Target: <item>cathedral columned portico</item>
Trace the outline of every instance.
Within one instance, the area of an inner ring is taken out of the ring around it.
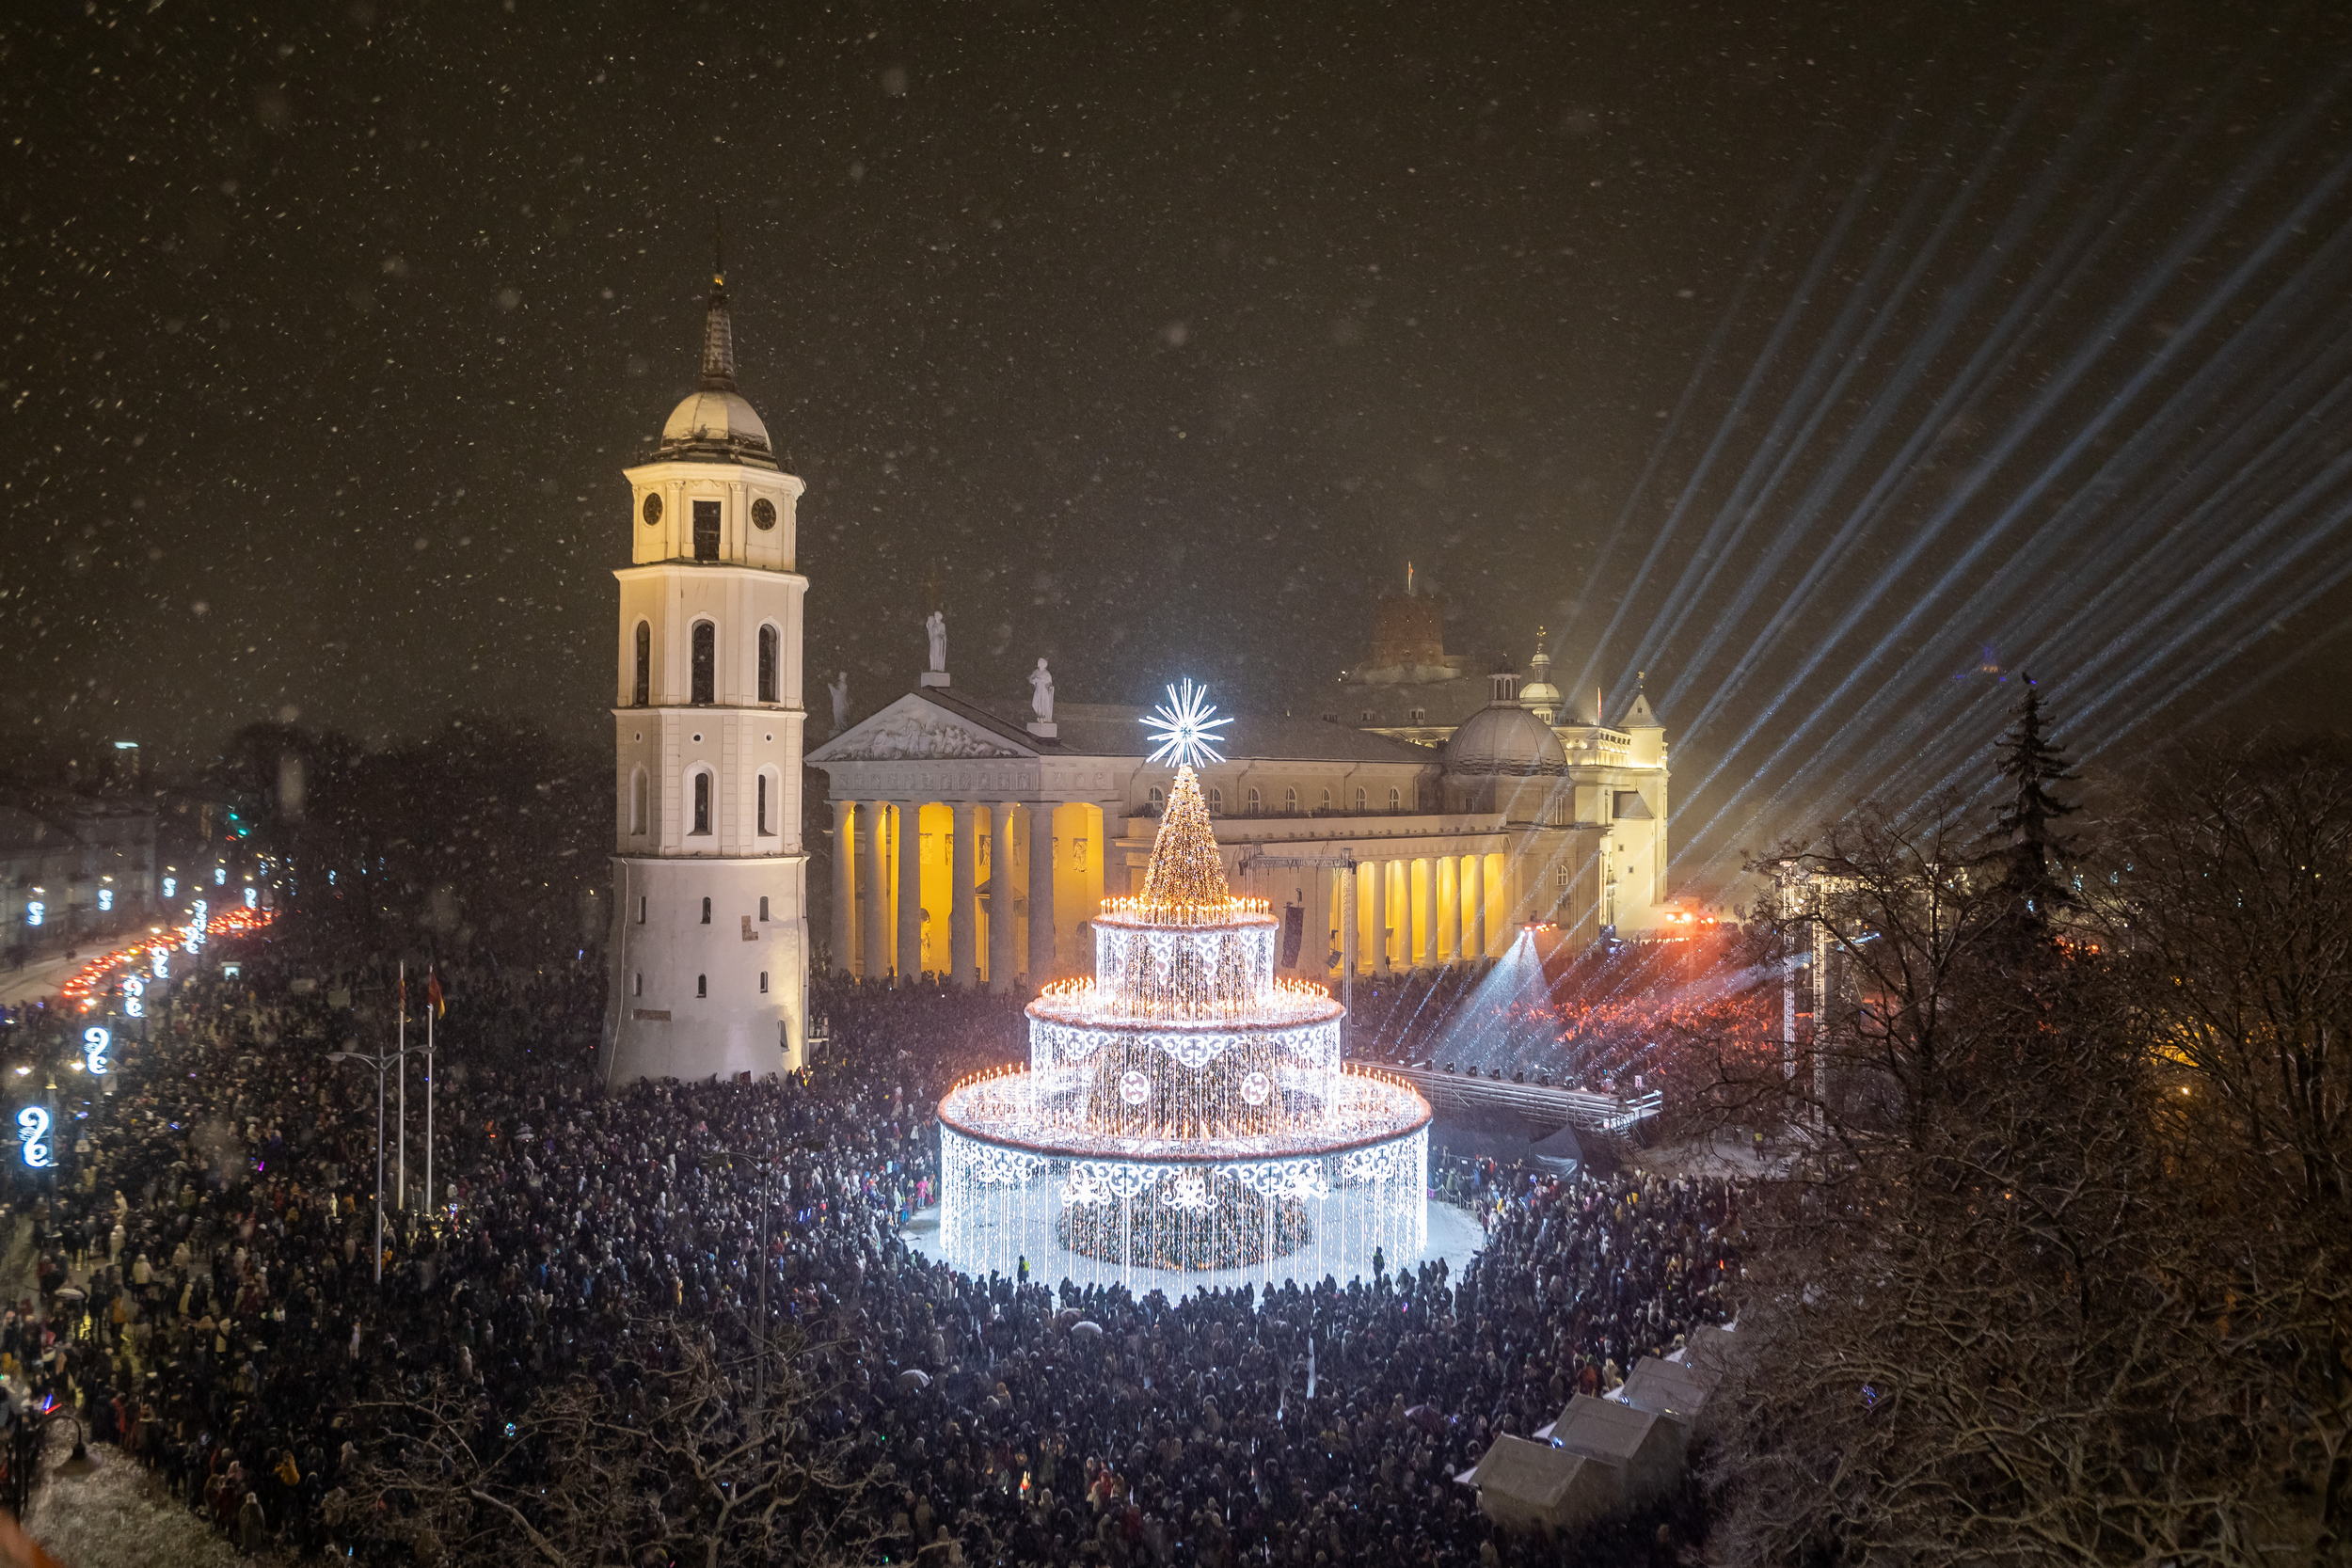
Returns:
[[[1593,941],[1607,927],[1638,935],[1662,920],[1666,779],[1662,733],[1640,701],[1621,730],[1586,723],[1556,731],[1518,698],[1516,676],[1502,675],[1442,750],[1327,721],[1242,714],[1199,777],[1234,893],[1263,897],[1283,920],[1280,968],[1311,978],[1480,963],[1505,951],[1523,924],[1553,922],[1569,941]],[[831,779],[834,832],[830,963],[868,981],[939,975],[1000,991],[1029,989],[1084,967],[1088,918],[1103,897],[1129,895],[1146,865],[1173,769],[1147,761],[1140,707],[1063,704],[1051,721],[1024,720],[1019,702],[973,699],[934,669],[923,684],[816,748],[809,760]]]

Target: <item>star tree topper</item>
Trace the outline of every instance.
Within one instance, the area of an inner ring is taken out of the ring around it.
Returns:
[[[1218,737],[1215,732],[1233,722],[1231,718],[1216,718],[1216,707],[1207,702],[1205,688],[1188,679],[1166,688],[1168,700],[1139,721],[1152,732],[1146,737],[1156,746],[1148,760],[1184,768],[1225,760],[1213,744]]]

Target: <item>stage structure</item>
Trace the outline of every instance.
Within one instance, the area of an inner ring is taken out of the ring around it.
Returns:
[[[942,1101],[941,1254],[976,1275],[1028,1268],[1033,1277],[1150,1285],[1152,1274],[1221,1275],[1220,1282],[1343,1279],[1416,1259],[1427,1243],[1427,1101],[1404,1081],[1342,1061],[1341,1006],[1321,985],[1275,978],[1278,925],[1264,900],[1232,896],[1192,763],[1217,760],[1205,739],[1218,721],[1188,682],[1160,715],[1164,755],[1178,766],[1139,897],[1106,899],[1094,922],[1095,978],[1052,985],[1029,1006],[1030,1065],[966,1079]]]

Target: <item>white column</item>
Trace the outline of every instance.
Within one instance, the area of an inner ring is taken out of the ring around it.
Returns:
[[[894,843],[898,858],[898,933],[896,974],[910,980],[923,974],[924,958],[922,938],[923,921],[921,877],[921,803],[916,801],[896,802]]]
[[[1015,879],[1013,870],[1012,835],[1015,803],[1010,801],[992,802],[991,886],[989,960],[989,986],[992,992],[1004,995],[1011,990],[1017,967],[1016,923],[1013,913]]]
[[[1358,928],[1358,868],[1347,865],[1332,872],[1338,885],[1341,959],[1341,972],[1343,986],[1353,975],[1359,961],[1359,940]]]
[[[1424,869],[1425,879],[1421,895],[1421,916],[1417,936],[1420,944],[1414,951],[1415,965],[1434,965],[1438,961],[1438,896],[1439,861],[1435,856],[1416,863]]]
[[[1373,862],[1368,868],[1368,921],[1372,953],[1372,969],[1375,974],[1384,974],[1390,969],[1390,948],[1387,924],[1389,906],[1388,888],[1390,862]]]
[[[859,835],[862,840],[865,890],[862,906],[864,939],[858,974],[869,980],[887,981],[894,969],[889,895],[889,806],[880,801],[861,802],[857,811]]]
[[[977,980],[977,805],[965,801],[954,803],[952,844],[952,910],[950,932],[950,958],[953,981],[959,985],[974,985]]]
[[[833,851],[832,941],[834,964],[851,974],[859,972],[853,943],[856,929],[854,845],[856,827],[853,802],[835,799],[831,802],[833,817]]]
[[[1475,962],[1486,956],[1485,885],[1485,864],[1483,852],[1464,857],[1461,863],[1461,883],[1458,901],[1462,923],[1460,956],[1464,962]]]
[[[1460,954],[1461,905],[1460,857],[1454,853],[1435,858],[1432,862],[1433,883],[1438,889],[1437,908],[1441,914],[1447,907],[1443,896],[1446,883],[1452,882],[1454,895],[1451,919],[1441,919],[1433,928],[1433,963],[1443,964],[1454,960]]]
[[[1033,988],[1058,976],[1058,933],[1056,910],[1054,803],[1047,801],[1037,801],[1027,806],[1027,832],[1029,957],[1027,978]]]

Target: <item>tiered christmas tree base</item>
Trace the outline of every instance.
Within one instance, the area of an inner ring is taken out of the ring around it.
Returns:
[[[1030,1006],[1030,1066],[967,1079],[942,1101],[941,1254],[965,1271],[1145,1285],[1150,1275],[1315,1279],[1356,1275],[1420,1257],[1427,1242],[1426,1101],[1403,1081],[1342,1063],[1341,1008],[1322,987],[1274,976],[1276,923],[1263,901],[1231,896],[1205,806],[1189,766],[1178,768],[1140,897],[1107,901],[1095,923],[1095,979],[1052,987]]]

